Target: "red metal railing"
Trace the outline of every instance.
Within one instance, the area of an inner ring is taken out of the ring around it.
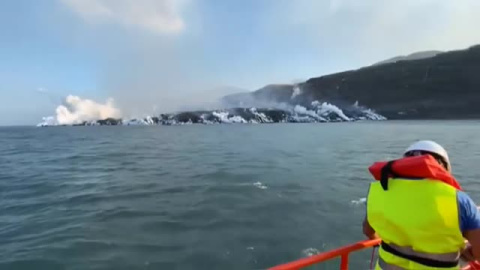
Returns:
[[[350,253],[362,250],[368,248],[374,247],[380,244],[381,239],[377,239],[373,240],[368,240],[362,241],[319,254],[304,258],[291,262],[283,264],[269,268],[269,270],[296,270],[316,264],[339,257],[341,258],[340,267],[339,269],[344,270],[348,270],[349,257]],[[462,268],[462,270],[480,270],[480,264],[476,262],[471,262],[470,264]]]
[[[299,260],[276,266],[269,269],[270,270],[295,270],[310,266],[315,264],[339,257],[341,257],[340,269],[344,270],[348,270],[348,265],[349,257],[350,253],[364,249],[373,247],[379,245],[382,239],[376,239],[374,240],[370,240],[362,241],[346,246],[341,247],[333,250],[316,255],[300,259]]]

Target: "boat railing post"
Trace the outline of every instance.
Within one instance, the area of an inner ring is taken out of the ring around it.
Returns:
[[[343,270],[348,270],[349,257],[349,253],[348,253],[341,255],[341,262],[340,269]]]

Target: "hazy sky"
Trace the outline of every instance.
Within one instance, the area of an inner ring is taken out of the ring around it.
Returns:
[[[120,108],[135,113],[148,113],[154,108],[162,111],[176,108],[181,101],[192,102],[206,93],[228,86],[254,90],[270,83],[288,83],[347,69],[353,69],[395,56],[423,50],[442,50],[461,49],[480,43],[480,1],[475,0],[207,0],[1,0],[0,5],[0,125],[18,124],[34,124],[40,121],[42,116],[53,115],[55,109],[69,93],[101,102],[112,96]]]

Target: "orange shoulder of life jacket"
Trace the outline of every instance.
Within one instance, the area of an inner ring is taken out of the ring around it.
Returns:
[[[429,155],[423,155],[421,156],[407,157],[391,161],[376,162],[368,168],[375,180],[382,181],[382,173],[384,178],[423,178],[433,180],[440,181],[453,187],[458,190],[462,190],[461,186],[453,176],[441,165],[440,165],[436,159]]]

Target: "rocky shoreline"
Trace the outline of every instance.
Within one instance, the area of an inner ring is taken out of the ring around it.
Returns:
[[[236,108],[220,110],[206,111],[198,111],[163,114],[156,116],[150,116],[142,118],[126,119],[117,119],[111,118],[72,124],[72,126],[107,126],[130,125],[173,125],[196,124],[243,124],[288,123],[316,123],[339,122],[350,122],[366,120],[375,121],[379,121],[386,120],[386,118],[369,109],[356,106],[343,110],[331,104],[325,103],[313,102],[309,107],[305,107],[297,105],[292,107],[283,109],[277,108]],[[58,126],[52,118],[47,118],[37,126]]]

